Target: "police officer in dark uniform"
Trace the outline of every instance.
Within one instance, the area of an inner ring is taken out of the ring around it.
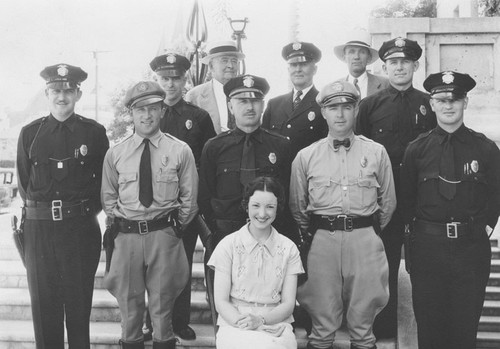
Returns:
[[[321,114],[321,109],[315,101],[318,91],[313,84],[313,78],[317,71],[317,63],[321,58],[321,52],[314,44],[306,42],[293,42],[282,48],[282,57],[288,62],[288,70],[293,87],[291,92],[274,98],[269,101],[262,120],[262,127],[278,133],[290,139],[292,160],[300,150],[320,139],[326,137],[328,130],[327,124]]]
[[[379,51],[379,56],[384,63],[383,68],[389,78],[390,86],[383,90],[362,100],[360,104],[356,128],[357,133],[372,139],[385,147],[391,160],[397,196],[400,201],[399,185],[398,181],[401,161],[405,150],[409,142],[415,139],[419,134],[435,127],[436,123],[436,117],[429,105],[429,95],[416,89],[412,86],[413,74],[418,68],[422,50],[416,41],[399,37],[383,43]],[[397,336],[397,286],[404,227],[399,210],[397,208],[390,222],[381,235],[383,240],[389,264],[389,278],[390,298],[388,304],[382,312],[378,315],[374,324],[374,332],[377,338],[391,338]]]
[[[95,273],[98,265],[101,249],[101,234],[96,215],[101,210],[100,193],[103,159],[109,145],[104,127],[93,120],[74,114],[75,105],[81,97],[80,83],[87,78],[87,73],[80,68],[66,64],[58,64],[45,68],[40,74],[46,81],[46,94],[49,104],[50,114],[32,122],[22,129],[19,137],[17,159],[19,189],[23,202],[26,221],[24,226],[26,266],[37,349],[64,349],[64,321],[66,325],[69,348],[90,348],[89,325]]]
[[[485,136],[466,127],[463,123],[464,112],[468,103],[467,93],[477,84],[469,75],[456,72],[447,71],[430,75],[424,82],[424,88],[431,93],[431,107],[436,113],[438,126],[410,143],[405,153],[401,170],[401,198],[400,205],[405,222],[413,226],[411,246],[411,275],[414,311],[417,323],[419,348],[445,348],[468,349],[476,347],[476,337],[490,271],[491,251],[487,229],[495,227],[500,213],[500,152],[496,144]]]
[[[166,110],[160,124],[160,129],[187,143],[192,150],[198,169],[203,146],[208,140],[216,135],[213,124],[208,112],[186,101],[182,97],[186,82],[186,73],[191,65],[188,59],[184,56],[172,53],[168,53],[154,58],[150,63],[150,67],[155,73],[155,79],[165,91],[166,95],[164,101]],[[194,340],[196,335],[193,329],[188,326],[190,320],[191,282],[189,281],[181,294],[176,300],[173,312],[173,330],[183,339]],[[184,231],[183,240],[188,260],[190,271],[190,280],[194,252],[198,235],[198,231],[195,226],[196,219]]]

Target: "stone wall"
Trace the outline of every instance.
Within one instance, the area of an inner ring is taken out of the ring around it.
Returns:
[[[476,80],[477,86],[469,94],[469,105],[465,115],[465,123],[470,127],[485,134],[498,143],[500,142],[500,17],[483,18],[371,18],[369,24],[369,30],[372,35],[372,46],[378,48],[385,41],[398,36],[406,37],[417,41],[423,50],[420,66],[414,77],[414,87],[423,90],[422,83],[429,74],[446,70],[451,70],[468,73]],[[378,61],[371,67],[375,73],[382,74],[382,62]]]

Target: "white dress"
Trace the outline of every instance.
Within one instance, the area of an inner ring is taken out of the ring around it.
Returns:
[[[230,295],[232,304],[242,313],[250,313],[258,315],[264,315],[281,302],[281,292],[285,275],[300,274],[304,272],[297,247],[291,240],[280,234],[273,228],[270,236],[264,244],[259,244],[252,236],[248,230],[247,224],[238,231],[225,237],[217,246],[208,263],[209,266],[219,272],[225,273],[231,276],[231,286]],[[230,325],[219,314],[218,321],[219,329],[216,340],[217,349],[252,349],[256,348],[281,349],[296,349],[297,345],[291,324],[293,317],[291,316],[281,323],[275,326],[285,326],[283,333],[278,337],[259,330],[243,330]]]

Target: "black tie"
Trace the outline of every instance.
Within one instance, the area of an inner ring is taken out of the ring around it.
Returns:
[[[445,138],[443,145],[442,150],[440,161],[439,173],[440,177],[439,184],[439,193],[447,199],[450,200],[454,198],[456,191],[455,171],[454,158],[454,153],[452,143],[452,135],[448,134]]]
[[[235,117],[231,112],[228,106],[227,111],[228,113],[227,128],[230,130],[234,129],[236,125],[235,121]],[[229,98],[227,98],[227,102],[229,103]]]
[[[145,207],[149,207],[152,203],[153,199],[152,176],[151,163],[150,149],[149,144],[150,142],[148,138],[143,139],[144,147],[141,157],[140,164],[139,185],[140,183],[139,192],[139,200]]]
[[[358,92],[359,96],[360,99],[361,97],[361,92],[360,88],[358,84],[358,80],[356,77],[353,81],[353,83]]]
[[[399,94],[398,106],[397,113],[398,111],[397,126],[398,130],[397,131],[399,138],[401,144],[406,148],[407,144],[412,140],[412,126],[411,122],[412,118],[411,113],[411,107],[409,97],[406,91],[400,91]]]
[[[57,126],[55,130],[54,139],[54,148],[53,158],[51,158],[51,174],[54,179],[60,182],[67,177],[68,173],[68,162],[69,158],[67,152],[67,141],[68,137],[67,133],[68,129],[66,125],[62,122],[58,122]]]
[[[334,144],[334,149],[338,149],[340,146],[344,146],[345,148],[349,148],[350,146],[350,140],[351,139],[347,138],[343,140],[342,141],[334,139],[333,146]]]
[[[243,147],[241,163],[240,170],[240,182],[244,187],[255,178],[255,152],[254,143],[252,140],[252,134],[246,134]]]
[[[295,98],[293,102],[293,110],[296,110],[299,105],[301,101],[301,98],[300,98],[303,92],[300,90],[298,90],[296,94]]]

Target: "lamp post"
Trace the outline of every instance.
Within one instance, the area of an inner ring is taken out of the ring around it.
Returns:
[[[207,31],[207,25],[202,5],[198,3],[198,0],[194,0],[193,7],[188,22],[186,33],[187,40],[192,44],[194,51],[190,58],[191,63],[195,62],[195,70],[193,82],[194,86],[202,83],[205,75],[204,67],[200,65],[200,54],[202,44],[206,42],[208,36]]]
[[[243,19],[234,19],[228,18],[231,27],[233,31],[232,39],[236,41],[238,50],[239,52],[243,52],[241,42],[242,39],[246,39],[245,29],[247,24],[249,21],[247,17]],[[238,75],[242,75],[245,74],[246,68],[244,58],[241,62],[241,65],[238,69]]]

